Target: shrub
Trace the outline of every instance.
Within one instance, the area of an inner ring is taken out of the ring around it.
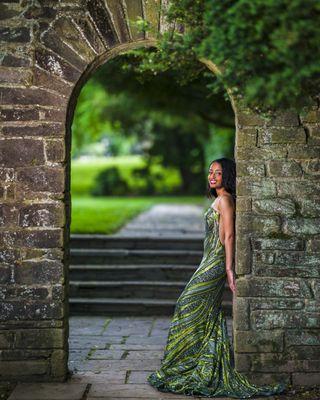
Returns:
[[[95,184],[90,193],[94,196],[101,196],[112,195],[119,196],[128,194],[129,188],[127,183],[125,179],[121,175],[117,167],[111,167],[100,172],[97,176],[95,180]]]

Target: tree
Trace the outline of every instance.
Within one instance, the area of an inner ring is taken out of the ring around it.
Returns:
[[[266,112],[281,108],[295,108],[299,111],[319,94],[320,47],[318,42],[320,33],[320,3],[313,0],[176,0],[171,2],[165,14],[172,28],[159,39],[159,47],[151,54],[139,49],[142,61],[139,67],[140,72],[157,73],[177,68],[180,72],[182,81],[187,81],[202,72],[196,59],[205,58],[215,63],[222,73],[209,85],[213,92],[221,91],[221,87],[229,88],[233,94],[243,96],[248,106]]]

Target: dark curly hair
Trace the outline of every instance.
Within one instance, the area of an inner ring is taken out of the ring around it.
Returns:
[[[234,160],[227,158],[223,157],[223,158],[216,159],[210,162],[209,167],[215,162],[219,163],[222,168],[222,185],[232,196],[235,203],[236,203],[236,164]],[[217,193],[215,189],[210,187],[209,182],[207,182],[207,198],[217,197]]]

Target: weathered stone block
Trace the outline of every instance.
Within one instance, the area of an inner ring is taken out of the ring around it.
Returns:
[[[307,241],[306,250],[309,252],[319,252],[320,250],[320,238],[312,238]]]
[[[255,129],[249,128],[245,129],[238,129],[236,132],[236,146],[239,147],[245,147],[256,146],[257,142],[257,130]]]
[[[302,176],[302,169],[299,163],[295,161],[286,161],[288,162],[277,160],[271,160],[268,164],[268,175],[271,176],[277,176],[281,177],[285,176],[294,177],[298,177]]]
[[[284,335],[282,331],[244,331],[238,331],[235,337],[235,351],[241,353],[264,352],[270,353],[283,351],[283,337]]]
[[[67,293],[67,289],[66,285],[54,285],[52,288],[52,299],[55,300],[62,302],[66,297]]]
[[[60,227],[64,226],[65,222],[65,212],[63,203],[57,204],[34,204],[27,206],[21,208],[19,212],[19,225],[23,227]]]
[[[295,217],[297,218],[286,219],[284,222],[283,228],[283,232],[286,234],[311,235],[315,235],[320,233],[320,218],[303,218]]]
[[[45,143],[45,150],[46,160],[49,162],[55,162],[53,163],[60,162],[65,162],[66,152],[64,140],[60,140],[58,139],[56,140],[47,140]]]
[[[248,354],[236,353],[235,353],[234,357],[235,363],[235,367],[237,371],[242,372],[249,371],[251,368],[251,362],[250,358]]]
[[[2,91],[0,99],[0,104],[5,105],[32,105],[55,106],[63,107],[67,106],[68,99],[64,98],[59,95],[43,89],[37,88],[28,88],[24,89],[8,87],[9,88],[2,88]]]
[[[250,309],[251,311],[256,310],[283,310],[281,309],[298,310],[304,308],[305,300],[285,298],[280,298],[276,299],[272,298],[264,299],[258,299],[250,298]]]
[[[302,123],[318,123],[320,120],[320,111],[318,110],[306,110],[306,111],[300,114],[300,116]]]
[[[21,125],[7,126],[3,127],[2,131],[4,135],[9,136],[18,136],[22,137],[27,136],[36,136],[39,138],[45,136],[54,136],[52,137],[62,136],[64,133],[64,127],[62,123],[42,123],[36,122],[36,123]]]
[[[251,269],[251,255],[250,242],[250,238],[248,235],[242,234],[238,234],[240,235],[236,235],[236,240],[235,263],[235,272],[238,274],[246,274],[250,273]]]
[[[286,159],[287,154],[287,150],[286,146],[277,144],[271,145],[265,145],[262,147],[236,147],[236,162],[241,161],[266,161],[276,159]],[[294,156],[290,158],[295,158]],[[248,160],[249,154],[250,156]]]
[[[35,66],[33,69],[33,77],[34,85],[40,88],[49,89],[55,92],[59,93],[59,95],[65,97],[67,100],[71,96],[73,88],[72,83],[67,82],[58,77],[58,76],[44,70]],[[59,118],[55,121],[63,121],[63,118]],[[64,111],[61,109],[60,113]],[[51,110],[45,110],[49,112]]]
[[[96,29],[93,25],[92,20],[86,16],[82,15],[81,16],[77,15],[73,15],[73,19],[78,27],[78,28],[82,33],[96,53],[97,54],[101,54],[105,52],[105,46],[100,38],[96,33]],[[127,24],[123,24],[126,31],[126,35],[129,37],[128,29]],[[122,6],[117,2],[113,3],[119,7],[119,5]]]
[[[93,21],[95,21],[96,26],[101,35],[101,37],[106,47],[109,48],[115,46],[119,41],[110,22],[109,16],[104,4],[99,2],[88,2],[88,10],[91,17]],[[131,18],[131,20],[136,18]],[[131,2],[130,5],[131,7]]]
[[[65,61],[54,53],[43,48],[38,48],[35,52],[35,60],[38,67],[43,69],[69,82],[76,82],[80,78],[81,74],[80,70],[75,68],[75,67]]]
[[[0,67],[0,83],[5,84],[10,83],[20,85],[24,85],[29,86],[31,83],[32,79],[32,75],[31,70],[23,69],[16,70],[18,69],[11,67]]]
[[[301,214],[305,217],[320,217],[320,205],[319,198],[317,197],[315,198],[304,198],[300,200]]]
[[[269,197],[276,196],[276,186],[275,182],[269,179],[259,179],[255,178],[254,181],[252,178],[249,180],[245,178],[237,178],[237,194],[240,196],[248,196],[260,198],[264,198]]]
[[[27,54],[20,55],[22,54],[18,52],[11,52],[11,51],[6,54],[5,53],[0,61],[0,64],[7,67],[27,67],[31,66],[32,62],[31,55]]]
[[[302,162],[302,167],[305,173],[305,174],[318,175],[320,174],[320,161],[318,160],[307,160],[309,161]]]
[[[292,265],[303,266],[307,268],[310,267],[315,267],[319,266],[320,256],[320,252],[318,253],[309,254],[304,251],[289,251],[291,252],[278,251],[276,254],[275,259],[275,263],[279,264],[280,265],[286,265],[290,264]]]
[[[241,297],[290,297],[311,298],[312,296],[311,291],[308,285],[304,280],[291,278],[281,279],[279,278],[275,279],[264,277],[258,277],[244,278],[242,277],[237,280],[237,295]]]
[[[260,329],[264,330],[273,329],[286,329],[286,330],[294,328],[298,326],[302,329],[305,328],[320,328],[320,313],[306,313],[303,309],[299,311],[297,310],[256,310],[251,312],[251,322],[254,329]]]
[[[237,217],[236,225],[237,233],[239,240],[241,240],[240,236],[245,234],[250,235],[254,233],[257,234],[261,234],[261,236],[264,236],[272,234],[276,234],[280,232],[281,222],[280,217],[276,216],[272,217],[258,216],[252,216],[252,214],[246,213],[239,213]]]
[[[239,161],[237,164],[237,176],[240,177],[250,176],[261,177],[265,176],[265,167],[263,163],[254,163]]]
[[[283,373],[275,372],[277,373],[265,372],[246,372],[245,375],[249,380],[249,381],[253,382],[257,385],[272,385],[280,383],[278,382],[283,382],[289,385],[290,385],[290,373]]]
[[[288,110],[279,110],[281,111],[277,111],[272,115],[271,115],[269,120],[267,121],[268,126],[282,126],[280,127],[288,126],[292,127],[293,126],[299,126],[300,124],[299,117],[297,113],[293,110],[292,111]]]
[[[307,127],[309,134],[309,138],[308,136],[307,142],[309,146],[318,145],[319,147],[320,143],[320,126],[318,125],[309,125]]]
[[[0,333],[0,348],[3,349],[8,349],[13,347],[14,343],[14,332],[8,331],[10,332],[6,332]]]
[[[305,299],[305,311],[308,312],[317,312],[320,308],[320,299],[310,300],[312,299]],[[316,277],[320,277],[320,274],[318,269],[318,275],[317,273]]]
[[[319,383],[319,372],[314,373],[310,372],[310,373],[305,372],[301,372],[299,373],[293,373],[292,376],[292,384],[294,385],[309,386],[318,385]]]
[[[66,333],[64,329],[21,329],[16,332],[15,349],[44,349],[61,348],[64,346],[65,338]]]
[[[277,180],[278,195],[281,197],[294,196],[294,194],[298,194],[301,190],[301,186],[303,185],[304,195],[305,197],[314,196],[320,196],[320,183],[316,180],[305,179],[293,180],[281,180]]]
[[[7,265],[0,265],[0,284],[8,284],[12,283],[12,267]]]
[[[14,279],[17,284],[39,284],[44,283],[48,284],[63,283],[64,281],[63,271],[64,267],[62,262],[54,260],[32,260],[22,261],[20,265],[14,265]]]
[[[244,212],[248,211],[251,211],[251,198],[244,196],[237,196],[236,207],[237,214],[238,213]]]
[[[49,296],[49,292],[48,288],[42,287],[26,287],[24,286],[20,287],[9,285],[11,286],[0,285],[0,299],[4,301],[21,300],[21,301],[34,300],[46,300]]]
[[[34,109],[23,108],[19,109],[4,109],[0,110],[0,116],[1,120],[6,122],[17,121],[30,121],[37,120],[39,114],[38,110]],[[3,129],[5,128],[7,127],[3,127]]]
[[[59,319],[63,317],[63,308],[61,303],[49,301],[44,302],[28,300],[30,301],[23,303],[15,301],[2,301],[0,304],[0,321],[21,320],[40,320],[55,319]]]
[[[21,166],[40,165],[45,163],[44,155],[44,146],[42,142],[38,140],[28,139],[5,139],[0,141],[1,150],[0,157],[0,165],[7,167]]]
[[[51,376],[56,377],[54,378],[61,377],[65,377],[68,372],[68,352],[65,350],[59,349],[52,351],[51,360]]]
[[[295,359],[298,360],[303,360],[307,359],[320,360],[320,346],[310,345],[305,346],[303,345],[296,345],[294,346],[290,346],[289,351],[290,357]]]
[[[1,204],[0,207],[0,227],[5,226],[9,227],[10,226],[16,226],[18,219],[17,208],[14,206],[7,204]]]
[[[295,208],[295,203],[291,199],[287,198],[278,198],[274,199],[265,199],[261,200],[257,199],[253,199],[252,204],[252,208],[255,213],[262,214],[269,214],[273,215],[275,214],[286,215],[290,216],[294,215],[296,211]]]
[[[301,371],[303,367],[302,361],[296,360],[292,360],[288,359],[286,355],[282,353],[263,353],[259,354],[251,354],[247,356],[250,358],[251,367],[253,371],[268,372],[286,372]]]
[[[59,39],[66,43],[69,48],[77,55],[88,64],[92,62],[95,58],[96,54],[81,34],[81,32],[70,18],[62,16],[58,19],[54,23],[53,27]]]
[[[288,149],[288,159],[300,159],[298,160],[308,159],[319,158],[320,154],[320,146],[299,145],[295,144],[289,144],[287,145]]]
[[[294,238],[289,238],[291,237],[283,239],[269,238],[251,238],[251,245],[253,250],[279,250],[283,249],[290,250],[303,250],[304,248],[304,242],[302,239]]]
[[[65,176],[63,168],[53,167],[47,167],[43,166],[43,167],[22,168],[18,170],[17,175],[17,181],[23,183],[24,187],[32,190],[36,192],[46,191],[51,192],[63,192],[64,190]]]
[[[240,110],[239,110],[236,116],[236,123],[239,127],[254,126],[261,126],[265,125],[266,121],[262,116],[256,113],[251,112],[247,112]]]
[[[19,361],[2,361],[0,364],[0,375],[6,379],[11,378],[15,378],[19,377],[20,379],[23,375],[31,377],[33,375],[42,375],[47,373],[48,367],[48,360],[29,360],[23,361]]]
[[[0,166],[0,181],[9,182],[13,182],[14,180],[14,172],[15,172],[13,168],[1,168]]]
[[[299,345],[310,345],[319,346],[320,344],[320,340],[319,331],[317,330],[307,330],[295,329],[291,329],[286,331],[285,336],[285,340],[286,346]]]
[[[242,331],[251,329],[250,328],[250,324],[249,307],[249,303],[247,299],[239,297],[237,297],[235,302],[234,317],[234,329],[237,331]],[[237,332],[236,333],[237,336]]]
[[[295,277],[299,276],[301,278],[310,278],[314,277],[315,278],[320,277],[320,269],[316,266],[298,266],[294,264],[287,264],[283,265],[273,264],[270,265],[257,262],[254,258],[252,264],[252,268],[254,275],[276,277]]]
[[[31,38],[30,33],[30,28],[26,27],[8,28],[10,27],[4,27],[0,28],[0,36],[2,41],[5,42],[23,43],[27,43],[30,42]]]
[[[32,247],[41,248],[48,248],[61,247],[63,242],[62,241],[62,229],[52,229],[48,230],[44,229],[40,229],[34,230],[25,229],[21,231],[4,231],[0,233],[0,246],[5,246],[9,248],[21,247],[34,248]]]
[[[274,144],[285,143],[283,144],[292,143],[302,143],[302,144],[306,143],[306,133],[303,127],[289,128],[276,128],[267,127],[263,128],[258,128],[258,143],[262,145],[267,144]]]

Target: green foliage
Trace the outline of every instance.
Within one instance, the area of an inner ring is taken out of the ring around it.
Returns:
[[[110,131],[110,122],[105,118],[104,111],[108,103],[108,97],[105,91],[102,87],[92,80],[89,80],[85,86],[83,87],[79,96],[74,116],[72,128],[72,156],[76,156],[84,146],[98,139],[106,132]]]
[[[299,110],[319,93],[320,48],[319,42],[320,28],[320,3],[313,0],[200,0],[196,1],[186,0],[176,0],[171,3],[165,15],[173,28],[159,39],[159,48],[152,53],[140,50],[143,60],[138,70],[152,74],[175,69],[181,72],[180,82],[186,82],[202,73],[204,67],[199,68],[198,58],[206,58],[216,64],[221,72],[215,80],[207,86],[215,93],[221,90],[221,86],[230,89],[234,95],[243,97],[248,105],[263,111],[273,110],[277,108],[295,108]]]
[[[179,171],[173,168],[166,168],[157,161],[153,160],[150,164],[140,156],[132,156],[128,157],[112,157],[100,160],[99,159],[87,161],[72,161],[71,191],[73,195],[80,195],[85,196],[89,194],[94,194],[95,196],[110,195],[118,195],[119,189],[114,182],[115,191],[110,184],[111,176],[117,175],[120,182],[125,182],[126,188],[121,194],[126,196],[179,194],[181,193],[181,187],[182,183]],[[111,172],[110,179],[108,175],[109,171],[114,171],[116,169],[115,173]],[[121,187],[124,185],[120,183]]]
[[[121,134],[129,137],[133,135],[139,138],[145,156],[153,159],[157,159],[167,168],[175,168],[179,170],[183,183],[182,188],[185,194],[195,194],[203,191],[205,186],[204,177],[205,164],[204,150],[210,137],[210,127],[213,123],[223,127],[234,128],[234,116],[230,103],[225,102],[221,93],[213,95],[205,86],[213,80],[213,74],[198,74],[186,85],[180,85],[179,80],[180,72],[168,70],[158,75],[149,74],[142,80],[139,69],[141,55],[138,51],[112,60],[98,70],[93,79],[106,89],[113,100],[105,112],[111,123]],[[150,184],[145,193],[152,191]],[[157,189],[154,193],[160,193]]]
[[[126,195],[128,192],[128,186],[125,180],[124,180],[119,172],[117,167],[112,167],[107,169],[100,172],[96,178],[96,182],[91,194],[94,196],[117,195],[116,196]]]

